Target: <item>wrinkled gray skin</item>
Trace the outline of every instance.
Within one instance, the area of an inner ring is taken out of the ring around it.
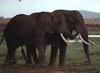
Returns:
[[[25,45],[27,48],[28,49],[27,52],[26,62],[30,62],[32,50],[33,50],[33,52],[37,50],[33,48],[38,48],[39,53],[38,62],[39,65],[43,65],[44,64],[45,56],[45,49],[47,44],[46,39],[46,35],[47,33],[50,35],[57,33],[56,34],[55,38],[57,37],[58,38],[54,40],[52,44],[51,42],[52,47],[50,63],[51,66],[55,60],[56,54],[57,49],[53,49],[60,47],[60,61],[59,65],[63,65],[64,64],[65,52],[66,48],[65,47],[66,45],[64,41],[62,41],[61,37],[57,36],[58,34],[63,33],[66,37],[67,33],[69,35],[74,30],[82,35],[83,39],[88,42],[88,35],[86,27],[84,23],[84,21],[82,17],[79,12],[75,11],[69,12],[71,11],[65,11],[59,10],[51,13],[45,12],[37,13],[33,13],[33,14],[29,16],[21,14],[22,15],[18,15],[11,19],[5,28],[3,36],[3,38],[5,38],[8,50],[7,52],[6,63],[15,63],[15,50],[20,46]],[[90,63],[90,59],[89,55],[88,46],[87,44],[83,43],[83,45],[86,55],[88,59],[88,63]],[[56,40],[59,43],[55,44]],[[35,57],[36,53],[36,51],[34,54]]]
[[[54,63],[56,56],[56,54],[53,54],[57,52],[56,48],[57,49],[60,48],[60,52],[59,65],[64,65],[65,54],[66,50],[66,44],[62,39],[60,35],[60,33],[63,33],[63,35],[72,39],[74,37],[69,34],[70,33],[72,32],[70,31],[69,30],[69,29],[67,25],[66,19],[64,14],[53,12],[52,13],[42,12],[40,16],[38,16],[38,19],[37,19],[40,24],[39,27],[43,29],[45,31],[46,31],[47,36],[49,35],[49,40],[48,37],[46,37],[44,38],[48,38],[46,40],[46,44],[49,44],[47,43],[51,44],[51,50],[52,48],[51,52],[52,50],[51,55],[50,64],[48,65],[52,65]],[[75,36],[76,38],[76,35]]]
[[[33,52],[37,50],[34,48],[38,48],[39,55],[38,59],[38,63],[39,65],[43,65],[44,64],[45,56],[46,41],[45,40],[46,33],[51,34],[58,33],[56,34],[63,33],[65,35],[70,34],[65,21],[65,16],[59,13],[55,13],[53,14],[46,12],[42,12],[40,13],[33,13],[33,14],[29,16],[21,14],[14,17],[10,20],[5,28],[3,34],[3,36],[2,41],[5,38],[7,46],[7,56],[5,61],[9,64],[9,63],[11,64],[16,62],[15,57],[15,52],[18,47],[21,46],[25,45],[27,48],[27,53],[26,62],[30,63],[31,54],[30,56],[32,49],[33,51]],[[44,19],[45,18],[47,19]]]
[[[79,34],[81,34],[84,40],[88,42],[88,34],[85,23],[84,24],[84,20],[80,13],[77,11],[73,11],[61,10],[57,10],[51,13],[45,13],[44,11],[43,16],[40,16],[39,21],[41,23],[40,28],[41,27],[43,28],[41,29],[48,30],[47,33],[50,29],[50,22],[51,22],[49,18],[52,18],[53,21],[56,26],[58,24],[58,27],[55,27],[57,29],[55,30],[64,31],[63,29],[66,29],[64,28],[59,27],[60,26],[58,21],[57,20],[61,21],[60,20],[62,19],[59,19],[59,15],[57,18],[57,15],[54,14],[59,14],[59,13],[65,16],[65,22],[68,28],[69,29],[65,31],[69,31],[71,33],[74,31],[76,31],[77,34],[74,36],[76,37],[78,33]],[[66,46],[67,46],[58,33],[54,33],[56,34],[46,34],[49,35],[49,40],[47,36],[46,38],[47,44],[51,44],[51,54],[50,61],[49,65],[53,65],[56,59],[56,57],[58,49],[58,47],[60,51],[59,64],[60,65],[64,65],[64,62],[66,50]],[[87,59],[87,61],[85,62],[90,63],[89,51],[88,50],[88,45],[83,42],[83,45],[84,49]],[[49,22],[49,23],[47,26],[46,23]],[[66,26],[64,25],[62,25],[62,27]],[[52,33],[52,30],[49,32]],[[45,26],[41,26],[42,24]],[[65,37],[67,36],[65,35],[64,35]],[[73,36],[72,40],[74,38]],[[41,18],[44,17],[43,19]],[[46,27],[48,28],[45,28]]]
[[[60,10],[56,10],[53,12],[64,14],[66,16],[66,20],[70,33],[73,33],[71,32],[76,31],[77,34],[81,34],[82,38],[87,42],[88,42],[88,34],[85,23],[84,24],[84,20],[80,13],[78,11],[74,11]],[[86,63],[89,64],[90,64],[90,63],[89,49],[88,48],[89,46],[83,42],[83,46],[84,50],[85,53],[87,58]],[[57,53],[57,48],[55,49],[51,49],[54,51],[51,51],[51,54],[50,63],[52,66],[53,62],[55,62],[54,58],[55,60]],[[64,56],[65,58],[65,52],[62,53]],[[64,50],[62,51],[66,51],[64,49],[66,48],[62,48],[60,48]],[[63,46],[64,47],[64,43]],[[60,51],[61,53],[61,49]],[[64,64],[64,63],[63,62],[63,64]]]
[[[39,58],[40,57],[42,57],[43,56],[43,58],[40,60],[42,60],[42,61],[39,61],[40,65],[41,64],[44,59],[42,59],[44,58],[44,54],[43,50],[44,50],[44,47],[42,47],[35,44],[33,46],[33,43],[39,43],[41,45],[43,44],[43,41],[42,40],[44,39],[43,35],[44,37],[44,33],[40,28],[39,31],[35,24],[35,21],[32,21],[36,19],[34,19],[29,16],[23,14],[19,14],[21,15],[18,15],[12,18],[8,23],[5,28],[3,33],[3,37],[2,40],[5,38],[7,46],[7,56],[5,62],[8,64],[12,64],[16,62],[15,57],[15,52],[18,47],[21,46],[25,45],[26,47],[27,49],[28,47],[27,53],[31,53],[31,49],[34,50],[33,52],[36,53],[37,52],[34,52],[36,50],[31,48],[35,48],[35,47],[39,48],[40,53],[39,54]],[[26,61],[27,62],[29,62],[30,56],[31,55],[27,54]],[[40,54],[41,52],[43,52],[42,56]],[[37,41],[32,41],[36,39],[37,39]],[[40,47],[42,48],[41,50]],[[35,62],[37,62],[36,60]]]

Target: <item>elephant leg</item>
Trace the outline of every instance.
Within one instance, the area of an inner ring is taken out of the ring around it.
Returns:
[[[54,65],[54,64],[56,60],[58,50],[58,46],[55,44],[51,44],[51,53],[49,65],[51,66]]]
[[[32,53],[32,49],[33,49],[30,45],[26,45],[26,64],[32,64],[32,58],[31,60]]]
[[[45,63],[45,50],[46,46],[44,37],[40,37],[40,39],[39,37],[37,43],[38,55],[38,64],[40,65],[44,65]]]
[[[58,52],[60,52],[59,61],[59,66],[63,66],[65,62],[66,49],[66,46],[68,46],[64,43],[60,43],[59,47],[60,51]]]
[[[13,43],[5,41],[7,42],[7,48],[8,48],[7,52],[7,56],[5,62],[8,64],[15,64],[16,63],[15,56],[15,52],[18,47],[18,45],[16,43],[15,45],[13,41]]]
[[[91,64],[89,63],[91,63],[90,60],[89,50],[89,46],[83,42],[83,45],[84,51],[86,55],[87,59],[85,63]],[[87,43],[88,41],[88,36],[84,35],[81,36],[83,36],[83,40],[84,38]]]
[[[32,50],[32,54],[33,60],[35,64],[38,64],[38,58],[36,48],[33,48]]]
[[[83,48],[87,58],[88,59],[84,62],[90,64],[90,60],[89,49],[89,45],[83,42]],[[89,42],[88,39],[88,35],[87,31],[81,31],[81,33],[80,33],[83,39],[87,42]]]
[[[45,48],[43,44],[44,43],[41,43],[38,48],[39,60],[39,65],[44,65],[45,63],[45,49],[43,48]]]
[[[22,52],[22,56],[23,56],[25,60],[26,58],[26,63],[28,64],[32,64],[32,62],[31,55],[33,58],[33,60],[35,64],[38,64],[38,60],[37,56],[36,49],[32,47],[31,49],[31,46],[26,45],[28,46],[26,46],[27,54],[26,56],[25,54],[25,50],[24,52],[23,46],[21,52]],[[29,50],[30,50],[30,51],[29,52]]]
[[[35,34],[34,37],[33,41],[34,39],[33,43],[34,41],[34,47],[38,49],[38,65],[44,65],[45,63],[45,50],[46,46],[45,42],[46,44],[45,36],[45,32],[43,30],[39,29],[38,29]]]

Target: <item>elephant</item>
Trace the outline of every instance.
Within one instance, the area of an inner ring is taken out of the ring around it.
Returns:
[[[80,13],[77,11],[58,10],[55,11],[50,13],[51,12],[44,12],[34,13],[30,15],[23,15],[23,14],[15,16],[15,17],[11,19],[5,28],[3,36],[3,38],[4,36],[7,44],[8,51],[7,52],[6,62],[15,62],[15,51],[19,45],[20,46],[25,45],[27,48],[27,54],[26,58],[27,62],[31,59],[31,54],[33,49],[34,55],[35,57],[36,53],[36,49],[34,48],[38,48],[39,53],[38,60],[39,65],[43,65],[45,61],[45,49],[48,41],[46,39],[46,34],[51,36],[52,37],[56,38],[55,40],[51,40],[50,43],[52,45],[51,58],[50,64],[53,64],[54,59],[55,61],[56,53],[58,48],[60,48],[60,64],[58,65],[63,65],[64,63],[65,54],[66,48],[65,49],[66,44],[65,44],[64,40],[61,39],[61,34],[63,34],[63,35],[71,38],[70,35],[73,36],[72,33],[74,30],[80,35],[78,36],[82,36],[83,40],[83,45],[88,61],[89,64],[90,62],[90,60],[88,48],[88,35],[87,30],[85,25],[84,20]],[[55,44],[57,40],[58,42],[59,43]],[[57,49],[55,49],[56,47]]]
[[[63,35],[72,39],[73,37],[73,35],[71,35],[68,27],[66,24],[68,24],[66,22],[65,15],[62,15],[64,14],[53,12],[55,13],[50,12],[52,13],[48,12],[50,13],[46,12],[42,12],[40,16],[39,15],[37,21],[40,23],[39,26],[41,28],[45,31],[46,31],[46,34],[48,35],[45,37],[47,41],[46,41],[47,43],[48,45],[48,43],[52,45],[51,46],[52,50],[50,51],[55,52],[54,49],[56,48],[60,48],[60,54],[59,65],[63,65],[64,63],[65,54],[62,53],[66,52],[66,44],[61,37],[60,33],[63,33]],[[55,57],[57,56],[53,54],[51,54],[50,65],[54,63],[53,62],[55,59],[56,58],[52,58],[52,56]],[[48,37],[47,36],[50,35],[49,36],[49,39],[48,41],[47,38],[48,40]],[[75,37],[77,36],[76,34]],[[32,17],[32,14],[31,15]]]
[[[47,32],[46,34],[49,33],[49,35],[52,35],[50,39],[48,40],[52,39],[50,42],[52,50],[51,48],[51,54],[50,61],[49,65],[53,65],[54,61],[55,61],[56,55],[58,48],[60,48],[60,58],[59,62],[60,61],[59,65],[64,65],[64,61],[66,48],[67,45],[63,42],[65,41],[62,41],[61,37],[57,36],[60,34],[58,33],[63,33],[65,36],[67,32],[71,33],[71,35],[74,30],[76,33],[76,37],[79,33],[79,35],[81,38],[83,42],[83,45],[85,53],[87,58],[86,62],[90,64],[90,59],[88,47],[89,44],[88,41],[89,43],[88,38],[88,34],[85,23],[84,24],[84,20],[81,14],[77,11],[60,10],[59,10],[56,10],[50,13],[44,12],[41,13],[41,14],[38,19],[37,19],[40,24],[39,23],[39,27],[43,29],[43,30]],[[53,35],[54,32],[56,35]],[[54,25],[54,26],[52,25],[53,23]]]
[[[8,64],[12,64],[16,63],[15,56],[15,50],[20,46],[21,46],[25,45],[26,47],[26,48],[30,49],[34,47],[33,45],[33,41],[31,40],[35,40],[33,38],[33,32],[31,32],[37,28],[35,27],[31,27],[35,25],[29,25],[32,24],[31,16],[30,18],[28,15],[22,14],[18,14],[20,15],[17,15],[10,20],[6,26],[4,30],[2,39],[0,43],[0,45],[3,40],[5,37],[5,39],[7,46],[7,56],[5,62]],[[27,55],[26,60],[26,62],[30,63],[28,62],[30,62],[29,59],[29,55],[27,54]],[[27,52],[28,54],[29,52],[30,54],[30,50],[27,50]],[[37,62],[35,58],[34,62],[35,60],[35,64]],[[34,52],[35,50],[36,49],[32,49],[34,50],[33,52],[36,53],[37,52]],[[33,54],[35,55],[37,54]]]
[[[49,42],[51,45],[51,54],[50,61],[49,65],[53,65],[55,61],[57,53],[58,48],[61,48],[59,49],[60,51],[60,57],[59,61],[60,61],[59,65],[64,65],[64,61],[66,50],[66,46],[67,46],[64,41],[62,41],[61,37],[58,36],[60,36],[59,33],[67,34],[66,33],[66,31],[67,31],[72,34],[73,31],[77,32],[76,33],[75,37],[78,35],[81,39],[83,43],[84,52],[85,52],[87,59],[85,62],[89,64],[91,63],[89,53],[88,45],[90,45],[89,43],[88,36],[88,32],[83,18],[81,14],[77,11],[71,10],[73,11],[63,10],[56,10],[50,13],[45,13],[44,11],[43,15],[42,13],[38,20],[39,23],[41,23],[39,26],[48,33],[50,33],[50,34],[54,31],[52,31],[53,29],[51,28],[53,28],[51,24],[54,24],[55,26],[55,32],[58,34],[54,35],[52,34],[52,35],[51,38],[50,38],[46,40],[51,42]],[[63,23],[65,23],[61,25],[59,21],[62,21],[63,18]],[[61,18],[60,15],[63,16],[61,15],[65,16]],[[66,30],[67,28],[69,30]]]
[[[67,33],[70,38],[69,34],[70,35],[72,34],[70,34],[65,22],[65,16],[61,14],[57,13],[56,15],[55,13],[56,17],[53,17],[53,13],[51,17],[51,13],[47,12],[41,12],[39,13],[34,13],[30,15],[21,14],[17,15],[10,20],[6,26],[4,30],[2,39],[0,43],[2,42],[4,38],[5,38],[5,39],[7,46],[7,56],[5,62],[9,64],[9,63],[12,64],[16,62],[15,57],[15,52],[18,47],[21,46],[25,45],[27,50],[26,62],[30,63],[29,62],[31,61],[29,61],[31,57],[30,54],[33,49],[34,54],[35,58],[36,49],[34,48],[38,48],[39,54],[39,56],[38,61],[39,65],[43,65],[44,64],[45,56],[45,50],[46,44],[45,37],[46,33],[51,34],[57,33],[58,34],[63,33],[61,34],[67,35]],[[46,20],[42,19],[44,18],[48,18]],[[60,30],[60,27],[64,27],[62,28]],[[56,27],[58,26],[58,28],[54,28]],[[37,60],[34,61],[37,62]],[[62,29],[65,28],[64,30]],[[60,25],[61,24],[63,25]]]
[[[66,18],[67,25],[71,34],[73,31],[77,31],[75,32],[80,35],[78,36],[82,39],[84,51],[86,55],[87,59],[85,62],[89,64],[91,63],[89,53],[89,49],[88,48],[89,46],[87,45],[91,45],[87,42],[89,42],[88,37],[88,33],[84,20],[82,16],[79,12],[74,10],[70,11],[66,10],[56,10],[52,12],[56,13],[54,12],[63,14],[67,17]],[[55,56],[57,53],[57,47],[55,50],[54,48],[52,52],[51,50],[51,57],[50,61],[51,59],[50,64],[51,64],[55,61],[53,60],[57,57]],[[65,52],[61,53],[65,55]],[[91,42],[90,41],[90,43],[91,43]],[[63,49],[63,48],[62,47],[62,49]],[[53,55],[54,55],[54,56],[53,57]]]
[[[16,63],[15,56],[15,52],[18,47],[21,46],[25,45],[28,50],[27,49],[27,53],[31,53],[31,49],[33,50],[35,56],[36,51],[35,53],[36,50],[31,48],[40,48],[38,50],[40,51],[39,54],[40,59],[39,57],[39,63],[40,65],[43,64],[44,60],[44,54],[45,56],[44,49],[44,41],[43,43],[44,39],[43,41],[44,37],[44,33],[45,33],[42,29],[38,28],[36,22],[35,23],[35,18],[37,14],[34,14],[34,17],[29,16],[24,14],[20,14],[18,15],[17,15],[10,20],[6,26],[4,30],[3,35],[1,42],[2,42],[4,38],[5,38],[5,39],[7,46],[7,56],[5,60],[6,63],[8,64],[12,64]],[[30,62],[29,60],[30,56],[31,55],[27,54],[26,61],[27,62],[29,63]],[[34,46],[33,44],[34,42]],[[39,43],[39,47],[38,45]],[[37,62],[36,60],[35,62]]]

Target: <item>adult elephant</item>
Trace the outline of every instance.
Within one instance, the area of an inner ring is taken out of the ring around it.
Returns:
[[[46,31],[46,35],[48,36],[44,37],[47,39],[45,39],[47,43],[47,44],[51,44],[51,46],[52,50],[50,50],[54,53],[56,53],[57,50],[54,49],[58,48],[56,49],[60,48],[60,52],[59,65],[63,65],[64,63],[65,54],[66,50],[66,45],[65,40],[62,39],[63,36],[62,37],[61,33],[65,36],[71,38],[72,40],[73,36],[74,35],[69,34],[71,33],[69,30],[66,20],[66,16],[63,14],[54,12],[48,13],[50,12],[42,12],[38,17],[37,19],[39,26],[42,30]],[[50,61],[50,65],[53,64],[54,60],[55,60],[56,54],[51,54],[51,58],[53,59],[49,59],[52,61]],[[32,14],[31,15],[31,16],[35,14],[34,13]],[[75,37],[77,36],[76,34]]]
[[[42,39],[44,39],[44,32],[40,29],[38,28],[36,24],[35,19],[36,16],[33,17],[35,18],[31,18],[30,16],[22,14],[18,14],[20,15],[17,15],[10,20],[6,26],[3,33],[3,37],[1,41],[2,42],[4,38],[5,38],[5,39],[7,46],[7,55],[6,60],[5,60],[7,64],[12,64],[16,62],[15,57],[15,52],[18,47],[21,46],[25,45],[28,50],[27,49],[27,53],[31,53],[31,49],[33,50],[34,50],[33,52],[35,53],[34,54],[34,56],[36,52],[34,52],[35,50],[36,49],[32,49],[32,48],[36,48],[36,47],[40,49],[38,50],[41,52],[38,53],[40,53],[42,52],[43,52],[41,55],[39,54],[39,56],[42,57],[42,55],[43,57],[40,62],[41,65],[44,57],[44,54],[43,56],[44,53],[43,49],[44,51],[44,45],[42,45],[43,43]],[[29,63],[30,56],[31,55],[27,54],[26,61],[27,62]],[[38,47],[38,42],[40,46]],[[37,39],[36,41],[34,40]],[[35,43],[34,45],[32,44]],[[42,48],[41,50],[40,47]],[[35,62],[37,62],[36,60]]]
[[[62,41],[61,37],[59,37],[60,35],[58,34],[63,33],[65,36],[67,32],[72,33],[74,31],[76,31],[77,35],[78,33],[81,39],[82,39],[83,43],[84,50],[87,57],[87,61],[85,62],[90,63],[90,60],[88,48],[89,43],[88,42],[88,34],[85,23],[84,24],[84,20],[82,16],[78,11],[73,11],[61,10],[57,10],[51,13],[43,12],[42,12],[40,16],[38,16],[38,19],[37,19],[39,23],[39,27],[51,35],[53,36],[48,40],[52,39],[54,39],[50,41],[51,47],[52,47],[51,52],[50,65],[52,65],[54,63],[56,56],[57,49],[60,48],[60,61],[59,65],[64,65],[64,61],[66,48],[66,45],[64,41]],[[53,33],[55,33],[58,35],[53,35]]]
[[[70,34],[66,24],[65,21],[65,16],[61,14],[57,13],[56,15],[55,13],[55,17],[51,16],[51,14],[47,12],[42,12],[38,13],[34,13],[31,15],[30,16],[22,14],[16,16],[11,19],[6,26],[4,30],[2,41],[5,38],[8,50],[7,49],[7,53],[6,62],[9,63],[14,63],[16,62],[15,57],[15,52],[18,47],[24,45],[26,46],[28,50],[27,51],[28,55],[27,53],[26,61],[30,62],[29,61],[31,56],[28,54],[31,53],[31,49],[32,48],[33,48],[32,51],[33,50],[37,51],[34,48],[38,48],[39,54],[39,63],[40,65],[44,64],[45,52],[44,48],[46,47],[46,43],[45,38],[46,33],[51,34],[57,33],[58,34],[62,33],[64,34],[68,34],[68,35]],[[47,18],[46,20],[43,18]],[[59,26],[58,27],[58,28],[55,27]],[[34,55],[36,53],[35,51]],[[61,27],[63,28],[60,28]]]
[[[62,10],[56,10],[52,13],[60,13],[66,16],[66,22],[70,32],[71,34],[73,31],[77,31],[76,32],[79,36],[81,39],[83,43],[84,52],[85,52],[87,59],[85,62],[89,64],[90,64],[90,63],[89,49],[88,48],[90,44],[87,42],[89,42],[88,39],[88,34],[86,26],[84,22],[84,20],[82,16],[78,11],[74,11]],[[51,53],[50,64],[51,66],[54,62],[56,57],[57,52],[57,48],[53,49],[52,49]],[[63,56],[62,56],[64,59],[65,55],[65,51],[64,50],[65,48],[60,48],[60,52],[62,49],[63,53],[62,52]],[[63,46],[64,47],[64,43]]]

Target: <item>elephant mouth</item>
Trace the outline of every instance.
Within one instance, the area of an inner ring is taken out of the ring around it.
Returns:
[[[81,35],[82,34],[78,34],[78,35],[82,42],[83,42],[88,45],[94,44],[92,45],[99,46],[93,42],[90,40],[89,39],[89,43],[84,40]],[[61,32],[60,34],[61,38],[65,41],[64,42],[68,44],[69,46],[70,42],[68,42],[68,41]]]

